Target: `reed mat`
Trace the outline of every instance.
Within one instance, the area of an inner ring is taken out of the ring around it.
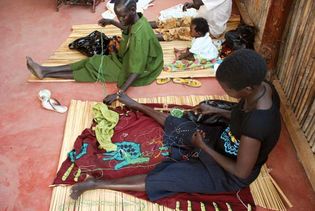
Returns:
[[[167,211],[172,209],[149,202],[121,192],[108,190],[100,190],[86,191],[76,202],[69,197],[71,186],[54,186],[51,199],[50,210],[102,210],[106,211],[117,210],[148,210],[157,211],[162,210]],[[72,150],[74,142],[84,129],[90,127],[93,118],[92,115],[92,108],[95,102],[72,100],[69,107],[64,133],[64,137],[59,160],[58,169],[59,169],[62,163],[67,157],[67,153]],[[250,189],[256,205],[265,208],[275,210],[286,210],[286,207],[292,207],[292,205],[271,176],[270,176],[268,168],[264,166],[258,178],[251,184]],[[168,104],[187,105],[193,106],[198,104],[201,101],[211,99],[218,99],[231,101],[235,101],[235,99],[225,96],[169,96],[165,97],[145,98],[136,99],[139,103],[156,103],[168,105]],[[117,102],[113,107],[123,106]]]
[[[111,26],[102,27],[96,24],[84,24],[82,25],[76,25],[72,26],[72,31],[68,38],[61,45],[48,59],[41,65],[48,66],[56,66],[68,64],[76,62],[86,58],[88,58],[79,52],[68,48],[68,44],[79,38],[86,36],[92,32],[96,30],[100,31],[104,33],[109,36],[117,35],[121,35],[121,31],[117,27],[110,25]],[[162,47],[164,58],[164,63],[168,64],[174,61],[175,57],[174,52],[175,47],[179,49],[186,48],[190,46],[191,41],[183,41],[175,40],[177,41],[160,42]],[[167,72],[163,71],[158,78],[162,78],[189,77],[214,77],[215,73],[213,69],[209,68],[210,69],[203,69],[190,71],[172,72]],[[28,79],[28,82],[68,82],[75,81],[72,79],[65,79],[49,78],[39,79],[31,74]],[[233,17],[228,24],[228,30],[236,28],[239,22],[239,17]]]

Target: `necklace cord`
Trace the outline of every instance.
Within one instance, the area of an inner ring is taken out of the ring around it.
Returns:
[[[263,90],[261,94],[254,100],[253,99],[253,103],[252,101],[250,105],[253,105],[251,104],[255,103],[265,95],[266,91],[267,90],[265,85],[263,85]],[[243,104],[243,109],[241,110],[246,111],[250,110],[248,109],[249,108],[245,109]],[[246,100],[244,103],[247,102]]]

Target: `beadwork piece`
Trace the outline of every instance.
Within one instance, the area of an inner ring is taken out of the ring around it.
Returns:
[[[141,154],[140,144],[128,141],[124,141],[126,142],[116,143],[117,147],[117,150],[112,152],[108,152],[104,153],[105,158],[104,156],[103,160],[114,160],[123,161],[115,165],[114,170],[118,170],[125,166],[132,164],[148,162],[150,158],[146,157],[143,157],[142,152]]]

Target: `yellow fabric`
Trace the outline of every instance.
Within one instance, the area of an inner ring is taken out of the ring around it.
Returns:
[[[108,108],[105,104],[101,103],[97,103],[94,107],[93,105],[93,109],[94,120],[97,124],[94,128],[97,140],[100,144],[99,148],[101,149],[105,149],[107,151],[115,151],[117,148],[117,146],[111,142],[111,139],[114,133],[114,128],[117,124],[119,119],[119,114],[113,111],[108,109]]]
[[[159,21],[157,24],[158,28],[155,31],[162,34],[163,38],[166,41],[179,40],[185,40],[190,41],[192,38],[190,34],[191,17],[185,17],[183,18],[174,18],[168,19],[164,21]]]

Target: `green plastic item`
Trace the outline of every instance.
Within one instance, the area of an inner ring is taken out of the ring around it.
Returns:
[[[184,111],[184,110],[177,108],[173,108],[170,112],[171,116],[173,116],[179,118],[183,117]]]

